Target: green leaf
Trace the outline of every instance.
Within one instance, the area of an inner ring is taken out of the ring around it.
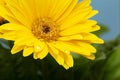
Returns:
[[[9,50],[10,49],[9,42],[9,41],[2,39],[0,39],[0,46],[2,46],[4,48]]]
[[[120,47],[119,47],[116,49],[115,50],[111,55],[106,63],[105,67],[105,71],[104,80],[120,80]]]
[[[99,53],[98,54],[97,52],[95,61],[104,60],[106,59],[106,54],[103,52]]]
[[[97,24],[100,25],[101,29],[97,31],[93,32],[94,34],[99,35],[103,34],[109,31],[109,30],[106,25],[102,24]]]
[[[76,70],[81,68],[90,67],[93,61],[86,58],[80,55],[73,53],[72,54],[72,55],[74,59],[74,65],[73,69]]]

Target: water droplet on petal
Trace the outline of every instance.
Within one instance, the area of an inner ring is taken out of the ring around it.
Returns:
[[[41,51],[41,47],[40,46],[36,46],[35,48],[35,52],[37,52]]]

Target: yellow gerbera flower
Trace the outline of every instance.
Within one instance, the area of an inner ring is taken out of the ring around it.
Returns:
[[[10,23],[5,24],[0,27],[0,33],[1,33],[0,37],[8,40],[12,40],[15,41],[12,50],[11,49],[12,54],[14,54],[22,50],[23,50],[23,56],[28,56],[33,53],[34,60],[35,59],[43,59],[48,53],[49,52],[56,61],[67,69],[73,66],[73,60],[72,56],[69,52],[74,52],[83,56],[89,59],[95,60],[94,54],[96,50],[92,45],[91,47],[91,43],[103,43],[103,40],[91,33],[92,32],[100,29],[100,28],[95,20],[90,20],[91,17],[98,13],[98,11],[94,10],[93,11],[90,5],[91,0],[84,0],[78,4],[78,0],[11,0],[1,0],[3,1],[0,5],[0,15],[10,22]]]

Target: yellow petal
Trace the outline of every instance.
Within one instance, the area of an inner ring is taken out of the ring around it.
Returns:
[[[57,55],[59,55],[59,51],[56,49],[52,43],[48,43],[48,45],[52,51],[55,51],[53,52]]]
[[[45,45],[46,44],[42,41],[36,40],[36,42],[34,42],[34,52],[37,53],[42,51]]]
[[[64,62],[63,66],[67,69],[71,67],[73,67],[73,58],[70,53],[68,53],[60,52],[60,55],[64,58]]]
[[[91,27],[93,28],[91,32],[95,31],[100,30],[100,26],[98,25],[93,26]]]
[[[54,46],[58,48],[58,49],[61,48],[64,50],[65,53],[65,49],[67,51],[71,50],[70,51],[83,55],[90,55],[89,50],[86,50],[86,48],[82,48],[84,47],[78,45],[71,42],[65,42],[59,41],[55,43],[54,42]]]
[[[92,10],[86,17],[86,19],[88,19],[99,13],[97,10]]]
[[[12,0],[12,3],[11,0],[7,0],[6,3],[6,7],[10,9],[8,10],[12,11],[10,12],[14,14],[12,15],[14,15],[16,20],[17,20],[21,23],[26,26],[30,26],[32,21],[31,20],[29,17],[29,20],[27,15],[29,14],[26,14],[25,8],[21,7],[22,6],[18,0]],[[28,16],[30,17],[32,16]],[[25,7],[25,6],[24,5],[24,7]]]
[[[73,67],[73,59],[70,53],[70,51],[68,51],[66,50],[65,52],[63,48],[62,49],[60,49],[61,47],[57,47],[53,45],[53,43],[49,43],[50,47],[52,48],[52,52],[54,50],[54,54],[51,55],[56,56],[54,57],[55,59],[59,64],[62,65],[64,68],[69,69],[70,67]],[[58,55],[55,55],[57,53]],[[57,57],[57,56],[60,56],[60,57]],[[57,49],[56,49],[57,48]],[[63,50],[62,49],[63,49]],[[59,50],[59,51],[58,51]],[[64,52],[63,51],[64,51]],[[51,53],[50,54],[51,54]],[[64,61],[64,62],[63,62]]]
[[[50,7],[54,5],[55,2],[56,2],[56,0],[54,0],[54,3],[53,3],[53,0],[46,0],[44,1],[44,0],[35,0],[34,2],[36,2],[34,4],[32,3],[33,6],[34,6],[32,9],[35,9],[33,11],[35,11],[35,14],[36,14],[35,16],[37,15],[39,19],[39,17],[45,18],[44,17],[48,17],[49,14],[52,8],[52,7]],[[30,1],[33,2],[32,0]],[[35,4],[36,6],[33,5]],[[25,1],[28,2],[28,1]],[[51,5],[52,4],[52,5]]]
[[[38,53],[38,58],[42,59],[47,56],[48,52],[48,49],[47,45],[45,45],[43,50],[42,51]]]
[[[69,27],[84,21],[87,20],[86,17],[92,10],[92,7],[90,6],[77,6],[76,4],[76,6],[71,13],[64,21],[60,27],[61,30],[63,30]],[[87,0],[82,1],[84,2]]]
[[[70,53],[70,50],[65,49],[63,46],[64,45],[62,45],[58,42],[54,42],[56,43],[51,43],[51,45],[58,49],[59,50],[60,50],[59,54],[64,58],[64,63],[63,65],[67,70],[68,68],[73,66],[73,59]],[[58,45],[59,45],[59,46],[58,47]]]
[[[60,42],[52,43],[54,47],[55,47],[63,52],[64,52],[65,55],[65,51],[67,51],[72,50],[70,51],[75,52],[89,59],[92,59],[93,61],[94,57],[93,53],[96,53],[96,49],[88,43],[87,42],[75,41],[71,41],[71,45],[70,43],[66,43],[66,44],[59,41]],[[75,44],[72,44],[73,43]],[[67,54],[68,54],[68,53],[67,52]],[[92,56],[91,57],[91,55],[92,55]]]
[[[70,50],[65,47],[63,45],[62,46],[60,41],[59,41],[55,41],[57,42],[51,42],[50,45],[54,47],[63,52],[68,54],[69,52],[70,54]]]
[[[2,0],[0,1],[0,5],[5,4],[5,2],[6,1]]]
[[[39,1],[40,1],[42,0],[33,0],[35,1],[31,0],[27,1],[29,0],[20,0],[19,3],[21,8],[24,13],[24,16],[25,14],[27,18],[29,16],[28,20],[30,21],[34,20],[37,16],[36,14],[38,13],[36,11],[38,7],[36,6],[39,5]],[[37,1],[37,3],[35,2]],[[40,13],[40,12],[39,11],[39,13]]]
[[[83,1],[76,5],[76,9],[81,8],[83,8],[89,6],[91,2],[91,0],[83,0]]]
[[[91,33],[79,33],[81,34],[77,34],[69,36],[62,37],[58,38],[58,40],[65,41],[78,40],[85,42],[84,41],[86,42],[95,43],[103,44],[104,42],[105,41],[101,39],[95,35]]]
[[[80,44],[80,42],[76,43],[73,43],[77,45],[75,45],[71,44],[74,42],[71,43],[67,43],[71,49],[72,52],[75,52],[89,59],[94,60],[95,59],[95,55],[93,53],[97,52],[96,51],[96,49],[90,45],[86,43],[81,42]],[[77,50],[77,48],[78,48],[78,49]]]
[[[19,37],[19,39],[17,35],[17,38],[15,40],[14,45],[11,51],[12,53],[13,54],[18,52],[22,50],[23,48],[24,50],[24,46],[26,46],[28,42],[29,42],[27,38],[23,37]],[[29,45],[32,46],[32,45],[33,44]]]
[[[13,49],[12,47],[11,53],[14,54],[24,49],[24,46],[22,45],[23,46],[14,44]]]
[[[31,25],[36,18],[38,18],[36,10],[37,10],[37,5],[39,5],[38,2],[36,4],[36,1],[39,1],[37,0],[33,0],[35,1],[31,0],[27,1],[28,0],[21,0],[19,1],[21,9],[24,13],[23,12],[23,16],[24,16],[26,21],[26,25],[29,25],[26,27],[31,28]],[[22,6],[21,7],[21,5],[22,5]],[[36,5],[36,6],[35,7],[35,5]],[[39,13],[40,13],[40,12],[39,11]],[[29,18],[28,19],[28,17],[29,17]],[[25,25],[25,22],[24,23]]]
[[[24,28],[26,27],[18,24],[12,23],[8,23],[3,25],[0,27],[0,32],[2,33],[10,31],[16,31],[21,30],[24,31],[22,30],[30,32],[27,28]]]
[[[91,60],[95,60],[95,55],[91,53],[91,55],[89,56],[83,56]]]
[[[84,38],[81,40],[86,41],[93,43],[97,43],[102,44],[105,42],[103,40],[99,38],[95,35],[91,33],[81,33],[81,34],[83,37]]]
[[[95,35],[91,33],[79,33],[81,34],[77,34],[69,36],[62,37],[58,38],[58,40],[65,41],[78,40],[85,42],[84,41],[86,42],[95,43],[103,44],[104,42],[105,41],[101,39]],[[97,30],[99,27],[99,25],[97,29],[97,25],[96,28]]]
[[[77,40],[82,40],[83,39],[82,35],[78,34],[74,35],[68,36],[58,38],[58,40],[64,41]]]
[[[23,45],[30,46],[34,46],[34,43],[38,41],[37,40],[28,29],[28,32],[27,29],[23,29],[23,30],[14,31],[10,31],[16,34],[14,35],[15,37],[14,42],[15,40],[15,44]],[[7,34],[7,33],[8,32],[4,33]]]
[[[62,36],[71,35],[84,32],[91,32],[95,30],[94,28],[96,27],[94,27],[97,23],[97,22],[93,20],[88,20],[88,21],[78,24],[72,26],[66,29],[61,31],[60,34]]]
[[[64,21],[69,15],[71,13],[75,6],[78,2],[78,0],[72,0],[72,1],[67,8],[64,13],[64,14],[59,17],[56,21],[56,22],[60,24],[64,22]]]
[[[49,43],[48,42],[49,50],[50,54],[52,55],[54,59],[59,63],[57,64],[63,65],[64,63],[64,58],[60,56],[59,51],[55,48]]]
[[[54,18],[52,19],[56,21],[56,20],[60,18],[58,17],[61,17],[65,11],[66,13],[68,8],[68,7],[72,5],[73,1],[77,1],[75,0],[52,0],[51,2],[52,6],[49,12],[49,16],[52,18]],[[59,4],[58,5],[58,3],[59,3]]]
[[[43,58],[44,58],[45,55],[46,57],[47,53],[47,49],[46,45],[43,41],[35,40],[34,43],[34,56],[33,54],[34,59]],[[46,52],[45,53],[45,54],[42,53]],[[40,56],[39,57],[39,55],[40,55]],[[42,55],[43,55],[43,56],[42,57]]]
[[[19,23],[19,22],[15,17],[8,7],[7,8],[5,0],[1,0],[0,3],[0,15],[10,22]]]
[[[29,38],[29,35],[26,34],[23,34],[26,35],[26,36],[22,36],[21,37],[18,35],[16,36],[16,38],[15,38],[15,44],[19,44],[19,45],[34,46],[34,42],[35,41],[33,37]],[[26,37],[27,36],[27,37]]]
[[[64,64],[65,65],[62,65],[66,70],[70,68],[68,65]]]
[[[90,43],[82,41],[71,41],[72,43],[76,43],[75,44],[80,46],[87,50],[91,53],[96,53],[96,50]]]
[[[8,32],[4,34],[1,34],[0,38],[3,38],[9,40],[15,40],[16,38],[15,34],[16,36],[16,32]]]
[[[33,47],[25,47],[23,51],[23,56],[26,57],[32,54],[33,52]]]
[[[91,0],[84,0],[76,6],[76,9],[80,9],[90,6]],[[88,19],[97,14],[99,12],[96,10],[92,10],[88,13],[90,14],[87,14],[85,18]]]

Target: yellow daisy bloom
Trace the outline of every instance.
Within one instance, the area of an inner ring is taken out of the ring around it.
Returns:
[[[89,59],[90,59],[94,60],[95,58],[94,53],[96,53],[96,49],[92,46],[91,47],[91,43],[103,43],[104,41],[93,34],[91,32],[95,31],[100,29],[100,28],[95,20],[91,20],[90,18],[99,12],[95,10],[92,10],[92,8],[90,5],[91,0],[84,0],[78,3],[78,0],[11,0],[2,0],[2,2],[0,5],[0,15],[10,22],[10,23],[5,24],[0,27],[0,37],[8,40],[12,40],[14,41],[14,45],[11,51],[12,54],[14,54],[22,50],[23,50],[23,56],[25,57],[30,55],[33,53],[34,60],[35,59],[43,59],[48,53],[61,65],[65,68],[67,69],[73,66],[73,58],[70,52],[74,52],[83,56]]]

